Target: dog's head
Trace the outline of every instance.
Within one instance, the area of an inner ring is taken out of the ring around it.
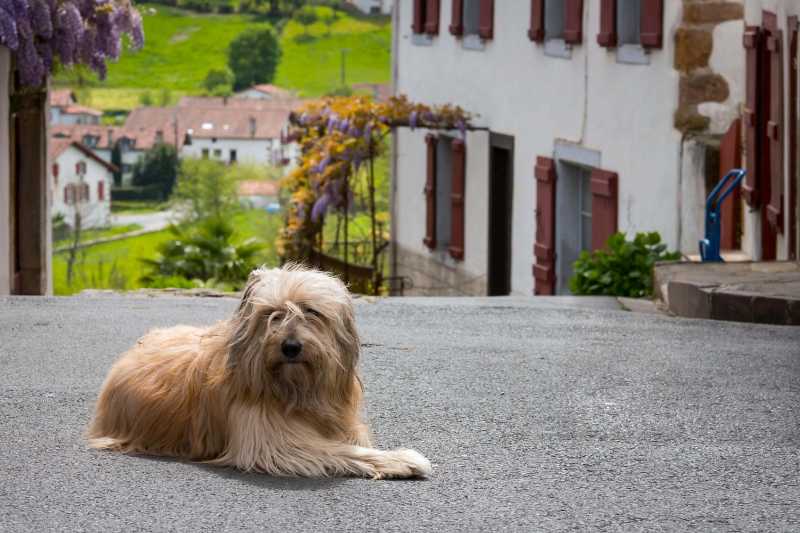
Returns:
[[[355,327],[351,296],[342,282],[328,274],[295,266],[278,269],[257,269],[250,276],[239,306],[232,320],[228,359],[231,370],[250,395],[261,397],[266,394],[283,403],[286,407],[307,406],[323,407],[337,401],[347,401],[355,374],[360,345]]]

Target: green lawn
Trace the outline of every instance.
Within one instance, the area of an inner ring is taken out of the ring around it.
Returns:
[[[103,111],[129,111],[142,105],[143,97],[149,94],[153,105],[175,105],[181,97],[190,93],[186,91],[174,91],[170,90],[165,93],[161,90],[155,89],[138,89],[126,88],[95,87],[77,92],[78,99],[81,104]]]
[[[143,16],[145,36],[145,47],[137,52],[124,51],[119,63],[109,64],[107,81],[99,85],[106,88],[151,89],[156,100],[160,89],[167,88],[173,91],[198,92],[202,90],[202,82],[209,69],[223,67],[227,62],[227,49],[230,42],[245,29],[268,25],[248,15],[217,15],[199,14],[165,6],[145,3],[137,5]]]
[[[303,27],[292,20],[287,23],[281,37],[283,56],[276,75],[275,84],[298,91],[302,96],[317,97],[341,86],[342,50],[345,50],[346,83],[385,83],[390,81],[391,49],[391,23],[386,19],[357,19],[342,14],[342,18],[332,26],[331,34],[327,36],[327,27],[320,22],[309,27],[309,37],[305,36]],[[323,13],[327,8],[319,7],[318,12]]]
[[[139,230],[141,226],[137,224],[130,224],[128,225],[116,226],[108,228],[83,230],[81,233],[81,241],[84,242],[91,241],[123,234]],[[72,241],[70,236],[53,243],[53,247],[56,249],[69,245]]]
[[[167,202],[132,201],[123,200],[114,200],[111,205],[111,212],[117,214],[140,214],[157,212],[165,210],[168,206]]]
[[[54,291],[56,295],[65,295],[74,294],[86,289],[134,290],[142,287],[139,279],[148,271],[140,259],[145,258],[155,258],[158,245],[171,239],[173,235],[167,230],[89,247],[80,251],[71,285],[67,285],[67,253],[54,254],[53,265]],[[278,262],[274,246],[275,237],[283,222],[280,216],[257,210],[248,210],[237,214],[233,218],[237,238],[242,239],[253,237],[263,244],[263,251],[258,259],[260,263],[275,266]]]

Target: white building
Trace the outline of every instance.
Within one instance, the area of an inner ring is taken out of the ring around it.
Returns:
[[[393,5],[393,0],[349,0],[349,3],[354,6],[362,12],[366,14],[382,14],[386,15],[391,14]]]
[[[740,1],[719,2],[642,0],[495,2],[488,0],[421,0],[398,3],[394,20],[394,92],[430,104],[457,104],[477,116],[463,143],[458,132],[399,131],[396,136],[392,206],[394,274],[411,278],[418,294],[549,294],[566,292],[572,264],[581,251],[601,247],[612,232],[658,231],[671,248],[695,255],[703,230],[704,196],[727,168],[737,165],[739,109],[745,98],[745,55],[742,46],[744,8]],[[737,207],[728,215],[724,242],[756,260],[765,257],[754,227],[759,214]],[[789,244],[778,241],[777,258],[789,258]]]
[[[49,181],[52,193],[51,216],[62,215],[68,225],[73,226],[76,214],[80,214],[82,227],[86,228],[107,226],[110,222],[110,193],[115,167],[99,157],[89,148],[78,142],[63,138],[52,138],[49,147],[51,165],[49,173]]]
[[[243,98],[261,100],[282,100],[294,98],[294,94],[289,91],[280,87],[270,84],[259,84],[253,86],[238,93],[236,93],[235,98]]]
[[[98,125],[102,116],[101,111],[84,106],[78,105],[76,100],[72,91],[68,89],[58,89],[50,92],[50,125]]]

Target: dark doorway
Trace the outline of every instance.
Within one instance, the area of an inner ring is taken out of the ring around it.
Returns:
[[[511,294],[511,244],[514,144],[513,137],[492,133],[490,139],[489,197],[488,268],[488,296],[501,296]]]

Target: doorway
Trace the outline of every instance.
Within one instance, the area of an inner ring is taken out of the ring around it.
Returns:
[[[488,276],[487,291],[489,296],[500,296],[509,295],[511,291],[511,256],[514,143],[514,137],[492,133],[490,139],[489,186]]]

